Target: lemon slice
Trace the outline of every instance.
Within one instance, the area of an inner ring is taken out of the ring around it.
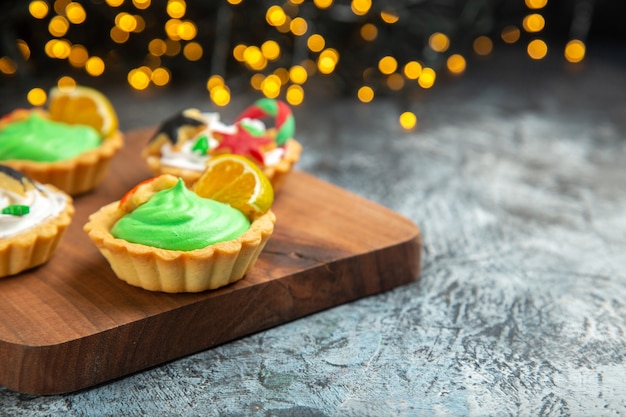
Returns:
[[[213,199],[229,205],[241,211],[250,218],[258,214],[264,214],[270,209],[274,199],[274,190],[269,180],[254,162],[242,156],[231,154],[222,154],[209,159],[205,170],[194,186],[194,191],[202,197]]]
[[[79,124],[92,126],[105,137],[112,135],[118,128],[119,123],[117,115],[110,101],[104,94],[97,90],[86,86],[77,86],[69,88],[60,88],[56,87],[52,88],[49,95],[48,108],[49,115],[52,120],[71,124]]]

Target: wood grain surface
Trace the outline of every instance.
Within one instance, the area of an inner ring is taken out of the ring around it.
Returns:
[[[0,279],[0,384],[19,392],[42,394],[70,392],[94,385],[242,337],[339,304],[384,291],[417,279],[420,270],[421,240],[419,228],[409,220],[386,208],[301,172],[294,171],[276,198],[274,209],[278,219],[274,234],[254,267],[243,280],[222,289],[198,294],[176,294],[154,293],[133,287],[116,278],[108,264],[82,230],[88,216],[102,205],[117,200],[136,183],[151,176],[138,154],[154,129],[142,129],[127,133],[125,148],[114,158],[111,174],[96,191],[75,198],[76,214],[58,251],[47,264],[16,276]]]

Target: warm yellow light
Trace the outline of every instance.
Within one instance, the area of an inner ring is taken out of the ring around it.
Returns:
[[[333,4],[333,0],[315,0],[313,1],[316,7],[320,9],[324,9],[328,8]]]
[[[266,21],[272,26],[279,26],[283,25],[286,21],[287,17],[283,9],[277,5],[269,7],[266,13]]]
[[[466,60],[462,55],[458,54],[453,54],[448,57],[446,64],[448,70],[453,74],[457,75],[461,74],[465,71],[466,67]]]
[[[32,88],[27,94],[27,99],[29,103],[33,106],[43,106],[45,103],[47,99],[47,95],[45,91],[41,88]]]
[[[305,35],[308,29],[308,24],[306,20],[300,17],[295,17],[290,23],[290,29],[293,34],[297,36],[300,36]]]
[[[72,1],[70,0],[55,0],[53,3],[53,8],[57,15],[64,15],[66,6]]]
[[[371,8],[372,4],[372,0],[352,0],[351,2],[351,6],[352,12],[356,15],[361,16],[367,14]]]
[[[527,16],[523,19],[523,27],[527,32],[534,33],[541,31],[545,26],[545,20],[543,16],[539,14],[535,13],[536,14],[531,14]]]
[[[183,54],[187,60],[192,61],[197,61],[202,58],[203,54],[203,48],[199,43],[195,42],[190,42],[184,46],[183,50]]]
[[[410,112],[405,112],[400,115],[399,120],[399,125],[406,130],[410,130],[414,129],[417,125],[417,119],[414,113]]]
[[[364,103],[368,103],[372,101],[374,97],[374,92],[372,88],[368,86],[363,86],[359,88],[357,92],[357,96],[360,101]]]
[[[197,29],[196,25],[192,22],[188,20],[180,22],[177,28],[177,33],[180,39],[185,40],[191,40],[195,38],[197,34]]]
[[[233,5],[237,5],[242,3],[242,0],[227,0],[229,4]]]
[[[378,35],[378,31],[377,27],[373,24],[369,23],[365,23],[367,24],[362,25],[360,30],[360,34],[363,39],[367,41],[372,41],[376,39]]]
[[[152,72],[151,76],[151,80],[155,85],[159,86],[163,86],[168,84],[171,78],[171,74],[170,74],[169,70],[163,67],[158,67],[160,68],[155,68]]]
[[[533,9],[538,9],[542,8],[546,6],[548,1],[546,0],[525,0],[525,3],[528,8]]]
[[[287,102],[293,106],[299,105],[303,102],[304,98],[304,92],[303,88],[299,85],[292,85],[287,88],[286,94],[286,98]]]
[[[210,95],[212,101],[218,106],[222,107],[228,105],[231,99],[230,89],[225,85],[223,85],[211,90]]]
[[[86,18],[86,13],[83,7],[80,3],[76,2],[70,2],[65,9],[66,16],[69,21],[74,24],[80,24],[84,22]]]
[[[237,61],[242,62],[244,61],[244,52],[246,48],[246,45],[242,44],[237,44],[233,49],[233,56]]]
[[[254,73],[250,79],[250,83],[253,88],[260,91],[262,83],[265,78],[264,74],[258,73]]]
[[[339,58],[338,52],[332,48],[328,48],[321,52],[317,62],[317,67],[321,74],[329,74],[333,72],[338,62]]]
[[[48,27],[49,32],[52,36],[59,37],[64,36],[69,28],[69,24],[68,20],[64,17],[59,15],[55,15],[50,21]]]
[[[43,19],[49,13],[49,8],[48,4],[44,1],[38,0],[33,0],[29,5],[29,11],[31,15],[35,18],[39,19]]]
[[[180,36],[178,33],[178,29],[181,23],[182,23],[180,19],[176,19],[172,18],[165,22],[165,31],[169,38],[176,41],[180,40]]]
[[[4,74],[9,75],[15,74],[17,70],[17,66],[15,62],[10,58],[6,56],[2,56],[1,58],[0,56],[0,72]]]
[[[585,56],[586,48],[584,43],[579,40],[575,39],[568,42],[565,48],[564,55],[567,61],[573,63],[577,63],[583,60]]]
[[[166,50],[165,55],[168,56],[175,56],[179,54],[181,50],[181,46],[180,42],[174,40],[168,39],[166,41]]]
[[[17,39],[16,44],[20,53],[24,59],[24,60],[28,60],[30,57],[31,53],[30,48],[27,43],[23,40],[21,39]]]
[[[501,37],[503,41],[509,44],[512,44],[518,41],[520,37],[520,30],[516,26],[510,25],[502,29],[501,33]]]
[[[273,40],[269,40],[264,42],[261,46],[261,52],[264,57],[270,61],[274,61],[280,57],[281,50],[279,44]]]
[[[137,90],[142,90],[146,89],[149,85],[151,80],[151,74],[143,70],[138,68],[139,69],[132,69],[128,74],[127,78],[129,85],[133,88]]]
[[[548,49],[547,45],[544,41],[539,39],[535,39],[528,44],[527,48],[527,52],[530,57],[535,60],[539,60],[544,58],[547,54]]]
[[[224,86],[225,82],[222,76],[218,75],[212,75],[207,81],[206,85],[207,91],[211,92],[210,91],[217,87]]]
[[[86,61],[85,65],[85,69],[88,74],[92,76],[100,76],[104,72],[105,68],[105,63],[101,58],[96,56],[92,56]]]
[[[138,33],[142,32],[145,28],[146,25],[145,21],[143,17],[139,15],[134,15],[134,17],[136,21],[136,27],[133,31],[133,32]]]
[[[299,5],[303,3],[305,1],[303,0],[289,0],[289,4],[290,3],[293,5]]]
[[[71,49],[71,45],[66,39],[61,39],[54,43],[52,47],[52,57],[60,59],[65,59],[69,57]]]
[[[61,76],[57,82],[57,84],[58,88],[63,91],[71,91],[75,88],[77,84],[75,80],[72,77],[68,76]]]
[[[444,52],[448,49],[450,45],[450,41],[448,36],[439,32],[437,32],[432,34],[429,38],[429,45],[434,51],[439,52]]]
[[[106,3],[111,7],[117,7],[121,6],[124,2],[124,0],[105,0]]]
[[[319,52],[323,50],[325,46],[325,40],[321,35],[317,34],[312,34],[307,40],[307,47],[313,52]]]
[[[389,9],[388,9],[381,11],[380,15],[382,20],[386,23],[389,24],[393,24],[398,22],[399,18],[399,17],[398,13],[393,10]]]
[[[166,42],[161,39],[155,38],[150,41],[148,45],[148,50],[152,55],[157,56],[161,56],[165,54],[167,46],[166,47]]]
[[[492,52],[493,48],[493,42],[489,37],[485,36],[479,36],[474,40],[473,45],[474,52],[478,55],[483,56],[487,56]]]
[[[76,45],[72,45],[68,59],[71,65],[77,68],[83,67],[87,61],[89,57],[87,49],[83,45],[79,44],[74,44]]]
[[[292,82],[296,84],[303,84],[307,81],[308,75],[306,70],[303,66],[299,65],[295,65],[290,69],[289,73],[289,77]]]
[[[244,51],[243,56],[245,64],[249,67],[254,70],[260,70],[264,69],[267,65],[267,60],[263,54],[260,48],[256,46],[248,46]]]
[[[289,71],[286,69],[281,67],[276,69],[273,73],[275,75],[280,79],[281,83],[281,85],[284,85],[288,83],[289,79]]]
[[[181,18],[185,15],[186,11],[186,2],[183,0],[168,0],[167,4],[166,9],[167,14],[172,18]]]
[[[269,98],[276,98],[280,93],[281,88],[282,84],[280,78],[272,73],[264,79],[261,84],[261,90],[264,95]]]
[[[410,79],[414,80],[418,78],[422,72],[422,66],[419,62],[415,61],[411,61],[406,64],[405,65],[403,71],[405,76],[409,79]]]
[[[115,42],[119,44],[125,43],[129,38],[130,36],[128,32],[121,29],[117,26],[115,26],[111,28],[110,33],[110,38]]]
[[[151,0],[132,0],[133,4],[136,8],[141,10],[146,9],[151,6]]]
[[[378,65],[379,71],[383,74],[387,75],[391,74],[395,72],[398,66],[397,60],[393,57],[389,56],[385,56],[379,60]]]
[[[115,22],[117,27],[126,32],[130,32],[134,31],[137,27],[137,19],[132,15],[128,13],[122,12],[116,16]]]
[[[394,91],[398,91],[402,89],[404,87],[405,81],[403,77],[398,73],[392,73],[387,79],[387,84],[388,88]]]
[[[436,73],[432,68],[426,67],[422,69],[422,73],[418,79],[418,83],[421,87],[426,89],[430,88],[434,85],[436,78]]]

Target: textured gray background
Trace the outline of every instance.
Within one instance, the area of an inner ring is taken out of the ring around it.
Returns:
[[[344,305],[79,393],[47,397],[24,395],[0,388],[1,414],[39,416],[62,415],[383,416],[496,416],[519,415],[546,416],[613,416],[626,414],[626,52],[622,45],[596,47],[578,71],[570,71],[557,54],[543,62],[531,62],[519,52],[499,52],[484,62],[472,63],[466,74],[457,80],[442,80],[435,89],[400,106],[395,100],[380,98],[365,106],[352,99],[331,99],[318,92],[297,109],[298,137],[306,148],[299,168],[399,212],[421,227],[424,239],[424,263],[420,281],[388,292]],[[211,107],[201,84],[189,88],[143,96],[112,88],[108,91],[119,111],[124,130],[154,124],[184,106]],[[419,130],[404,134],[396,123],[399,111],[411,109],[420,117]],[[250,97],[237,97],[227,111],[227,120],[249,104]]]

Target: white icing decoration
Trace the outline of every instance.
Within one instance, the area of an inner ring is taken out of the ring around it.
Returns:
[[[8,238],[29,230],[57,216],[62,212],[66,205],[66,199],[63,193],[47,190],[44,192],[38,189],[29,190],[24,197],[7,190],[0,188],[0,209],[13,204],[29,206],[29,213],[21,216],[5,214],[0,214],[0,239]]]

